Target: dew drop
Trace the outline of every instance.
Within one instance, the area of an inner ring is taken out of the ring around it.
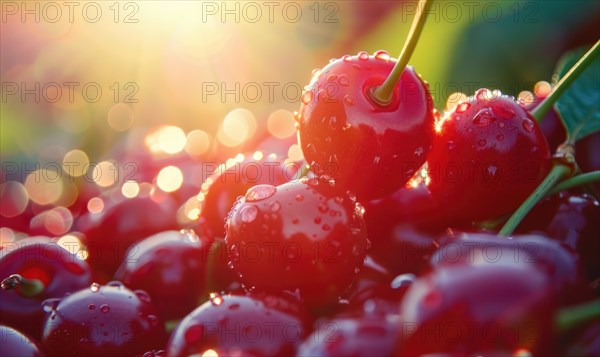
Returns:
[[[275,186],[270,185],[266,184],[257,185],[249,189],[246,194],[245,198],[247,202],[254,202],[262,200],[268,198],[272,196],[276,193],[277,189]]]
[[[309,91],[304,92],[302,96],[302,103],[306,104],[306,105],[308,104],[312,101],[313,97],[313,93],[311,90],[307,90]]]
[[[454,141],[451,140],[447,142],[448,150],[452,150],[455,149],[456,145]]]
[[[150,323],[153,326],[157,326],[159,321],[158,317],[154,315],[149,315],[148,314],[147,319]]]
[[[218,306],[222,304],[223,300],[223,298],[220,293],[214,292],[209,294],[210,298],[209,299],[210,303],[214,306]]]
[[[100,284],[96,283],[92,283],[90,287],[90,289],[92,292],[96,292],[100,290]]]
[[[456,113],[463,113],[469,109],[471,105],[467,102],[462,102],[464,103],[460,103],[456,108]]]
[[[503,119],[510,119],[514,117],[515,116],[515,112],[511,109],[501,104],[500,105],[494,106],[493,111],[497,116]]]
[[[379,156],[375,156],[373,160],[373,164],[379,164],[379,163],[381,159],[381,157]]]
[[[487,100],[492,99],[492,92],[485,88],[481,88],[483,89],[478,89],[475,94],[476,99],[481,100]]]
[[[319,76],[321,74],[321,70],[317,68],[316,68],[312,70],[311,73],[312,76]]]
[[[300,122],[301,120],[301,115],[296,111],[293,112],[294,119],[295,117],[296,122]]]
[[[329,122],[329,126],[333,129],[335,129],[337,125],[337,118],[336,116],[332,116],[331,118],[330,116]]]
[[[111,310],[110,309],[109,305],[105,304],[104,304],[100,306],[100,311],[103,313],[107,313]]]
[[[151,298],[149,294],[143,290],[138,289],[134,291],[135,295],[142,301],[149,303],[151,302]]]
[[[299,202],[304,200],[304,196],[301,194],[297,194],[295,198],[295,200]]]
[[[483,108],[485,109],[481,109],[473,118],[472,121],[476,126],[483,127],[487,126],[492,123],[496,120],[494,113],[491,109],[487,108]]]
[[[272,212],[278,212],[281,208],[281,204],[277,201],[270,203],[270,208]]]
[[[342,86],[349,86],[350,80],[349,82],[349,78],[344,74],[340,74],[338,78],[338,83]]]
[[[89,304],[88,307],[89,310],[95,310],[96,307],[95,304]]]
[[[380,60],[389,61],[390,59],[390,55],[384,50],[379,50],[374,53],[375,58]]]
[[[418,157],[421,157],[424,153],[424,149],[422,146],[417,148],[414,151],[414,155]]]
[[[315,218],[314,221],[315,224],[320,224],[322,222],[322,218],[319,216]]]
[[[328,231],[331,230],[331,226],[327,225],[329,224],[324,224],[322,227],[322,228],[324,231]]]
[[[329,209],[328,205],[324,203],[320,203],[318,206],[318,211],[322,213],[325,214],[329,211]]]
[[[344,55],[342,58],[343,61],[346,62],[350,62],[352,59],[350,55]]]
[[[498,168],[492,165],[490,165],[487,169],[487,171],[488,175],[492,176],[492,177],[496,175],[497,169]]]
[[[329,82],[334,81],[338,79],[338,75],[336,74],[329,74],[326,79]]]
[[[119,281],[110,281],[105,285],[113,287],[122,288],[124,287],[123,283]]]
[[[236,303],[237,304],[233,304],[228,307],[228,309],[233,311],[234,310],[238,310],[240,307],[240,305]]]
[[[498,134],[496,137],[497,140],[499,141],[503,141],[504,137],[504,135],[502,134]]]
[[[501,121],[498,125],[498,127],[503,128],[505,127],[505,124],[502,122]]]
[[[481,139],[477,141],[478,146],[482,147],[486,145],[487,142],[486,139]]]
[[[527,118],[524,118],[522,121],[522,126],[526,131],[530,133],[533,132],[534,128],[534,124],[533,121]]]
[[[344,103],[349,106],[353,106],[354,104],[354,102],[352,98],[348,95],[347,95],[345,96],[344,97]]]
[[[369,58],[369,54],[367,52],[363,51],[362,51],[358,53],[358,56],[359,60],[368,60]]]
[[[258,209],[253,205],[247,205],[249,206],[244,206],[240,211],[240,215],[242,222],[246,223],[250,223],[253,222],[256,218],[258,213]]]
[[[361,70],[362,68],[363,67],[359,64],[357,63],[353,63],[355,64],[352,64],[352,67],[356,70]]]
[[[81,338],[79,342],[82,344],[85,344],[89,342],[90,341],[86,338]]]

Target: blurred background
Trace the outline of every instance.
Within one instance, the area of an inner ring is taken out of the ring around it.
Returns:
[[[295,139],[293,111],[298,109],[302,87],[309,83],[312,69],[323,67],[330,59],[363,51],[387,50],[394,57],[400,52],[415,12],[416,1],[374,1],[229,2],[197,1],[106,1],[88,2],[2,1],[0,57],[1,88],[0,155],[2,162],[2,226],[9,226],[24,211],[43,212],[49,207],[82,205],[83,210],[98,209],[90,202],[103,192],[123,183],[123,176],[134,172],[136,181],[145,180],[143,172],[187,160],[219,162],[240,152],[277,151],[278,142],[293,143]],[[470,94],[479,87],[498,89],[515,97],[524,91],[532,91],[538,81],[550,82],[557,59],[567,50],[596,41],[600,36],[600,1],[454,1],[436,1],[411,63],[429,84],[438,109],[443,110],[450,95],[456,92]],[[168,192],[178,189],[184,169],[164,173],[162,188],[156,177],[147,180]],[[98,189],[85,195],[78,181],[88,173]],[[92,175],[102,169],[117,171],[122,175]],[[282,153],[299,157],[297,147]],[[202,179],[185,177],[199,187]],[[129,195],[140,191],[140,186],[130,187]]]

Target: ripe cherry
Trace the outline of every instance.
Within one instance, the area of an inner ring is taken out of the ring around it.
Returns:
[[[40,305],[45,300],[49,298],[60,298],[67,294],[81,289],[91,284],[91,270],[87,263],[49,238],[41,237],[29,237],[6,246],[0,251],[0,280],[4,279],[0,291],[0,322],[14,327],[36,339],[40,336],[40,328],[44,315]],[[65,246],[70,249],[74,247]]]
[[[43,327],[42,343],[45,351],[52,356],[129,356],[143,353],[150,350],[162,348],[166,340],[166,336],[164,326],[148,294],[141,290],[132,291],[126,288],[119,282],[110,282],[104,286],[94,283],[89,287],[76,292],[61,299],[50,299],[42,303],[47,314]]]
[[[220,355],[261,356],[285,356],[294,355],[296,347],[310,331],[310,324],[311,320],[306,311],[295,301],[283,296],[260,293],[255,293],[247,295],[228,295],[212,294],[210,300],[201,305],[183,319],[172,334],[167,345],[167,355],[174,357],[200,355],[212,349]]]
[[[382,104],[373,98],[372,91],[384,82],[396,63],[387,53],[381,51],[372,56],[362,52],[355,56],[345,56],[330,63],[321,70],[317,70],[302,97],[302,102],[298,116],[298,136],[305,158],[317,175],[327,175],[333,177],[342,192],[349,190],[355,193],[360,200],[380,197],[393,192],[404,185],[424,163],[434,138],[434,112],[433,101],[425,83],[412,67],[406,67],[394,88],[390,102]]]
[[[198,197],[202,205],[200,220],[209,229],[208,233],[215,238],[224,237],[224,223],[226,216],[238,197],[244,195],[248,189],[255,185],[262,184],[268,184],[276,186],[297,178],[301,166],[297,163],[286,161],[284,157],[273,154],[266,155],[258,151],[252,154],[240,154],[217,167],[215,173],[208,178],[202,185],[202,189]]]
[[[11,357],[41,357],[44,355],[41,351],[37,343],[28,336],[8,326],[0,325],[0,339],[2,343],[0,350],[2,356]]]
[[[314,332],[299,346],[297,356],[389,356],[393,355],[396,338],[399,330],[400,323],[398,315],[377,316],[366,315],[355,317],[340,317],[327,321],[319,322]]]
[[[446,207],[451,207],[457,218],[472,220],[483,220],[496,218],[515,210],[533,191],[548,173],[550,165],[550,153],[547,142],[536,121],[528,111],[508,96],[492,93],[486,89],[480,89],[468,100],[459,104],[438,123],[438,134],[428,160],[428,173],[431,180],[429,187],[433,195]]]
[[[178,228],[175,216],[176,207],[173,199],[166,195],[160,195],[160,197],[138,196],[128,199],[112,202],[107,197],[103,210],[98,213],[88,213],[79,220],[76,229],[84,233],[83,240],[88,249],[89,254],[88,261],[94,269],[96,279],[102,282],[107,281],[113,276],[116,270],[121,263],[127,249],[134,243],[144,238],[162,231]]]
[[[206,263],[210,247],[209,243],[202,240],[191,230],[184,231],[165,231],[149,237],[130,247],[120,267],[117,271],[114,278],[121,281],[131,289],[140,289],[145,291],[150,295],[162,318],[166,320],[180,318],[184,316],[196,307],[205,288],[205,281]]]
[[[600,226],[597,222],[600,218],[600,202],[590,195],[565,191],[547,198],[539,202],[527,216],[518,228],[519,232],[527,233],[532,232],[542,232],[549,237],[566,245],[577,253],[586,271],[589,281],[594,280],[600,277],[600,263],[597,254],[600,250]]]
[[[248,288],[277,292],[285,291],[298,292],[308,306],[314,307],[334,302],[350,285],[363,264],[368,243],[364,224],[362,207],[349,196],[336,196],[332,191],[333,182],[320,178],[305,178],[279,186],[261,185],[252,187],[232,208],[226,223],[226,243],[233,268],[238,272],[241,280]]]
[[[426,354],[446,353],[450,355],[474,355],[479,352],[497,351],[510,354],[517,349],[529,350],[533,355],[543,355],[552,354],[553,344],[552,318],[554,310],[552,295],[549,291],[547,279],[539,270],[523,265],[491,264],[469,265],[457,264],[437,268],[429,274],[417,279],[408,290],[400,308],[402,320],[401,332],[397,342],[398,348],[397,355],[420,356]]]

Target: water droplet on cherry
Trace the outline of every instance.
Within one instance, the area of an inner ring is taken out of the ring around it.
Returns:
[[[271,185],[264,184],[262,185],[258,185],[251,188],[246,192],[245,198],[247,202],[254,202],[262,200],[268,198],[272,196],[276,193],[277,189],[276,187]]]

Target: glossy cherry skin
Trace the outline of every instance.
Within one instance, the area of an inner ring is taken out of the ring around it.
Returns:
[[[43,284],[43,288],[38,294],[28,295],[18,286],[10,290],[0,289],[0,323],[12,326],[36,339],[40,336],[44,313],[40,306],[43,301],[49,298],[59,298],[69,293],[79,290],[91,284],[91,270],[87,263],[66,249],[60,246],[53,239],[42,237],[29,237],[11,244],[0,251],[0,279],[4,279],[13,274],[19,274],[26,279],[37,280]]]
[[[141,354],[149,350],[162,348],[166,340],[166,336],[164,326],[148,294],[141,290],[132,291],[126,288],[119,282],[110,282],[106,285],[91,284],[91,286],[60,299],[47,300],[43,304],[47,315],[43,326],[42,345],[49,356],[130,356],[136,354]]]
[[[332,191],[332,182],[315,178],[303,179],[277,186],[263,185],[254,186],[233,206],[226,223],[226,242],[232,265],[246,287],[275,292],[287,291],[298,292],[308,306],[314,307],[335,302],[350,285],[363,264],[368,244],[361,206],[348,196],[336,196]]]
[[[215,238],[224,237],[224,223],[228,213],[238,197],[244,195],[249,188],[259,184],[268,184],[276,186],[297,178],[297,174],[300,168],[300,164],[286,161],[285,157],[258,152],[244,155],[240,154],[215,168],[215,173],[208,178],[202,185],[202,190],[198,196],[202,201],[201,219]]]
[[[311,320],[306,311],[295,301],[282,296],[262,293],[257,293],[246,295],[226,295],[214,294],[211,299],[197,308],[183,319],[172,334],[167,345],[167,355],[173,357],[182,357],[196,354],[201,355],[208,350],[220,351],[227,355],[274,356],[288,356],[293,355],[296,347],[310,331]]]
[[[205,287],[206,267],[210,246],[207,242],[202,240],[191,230],[185,231],[165,231],[149,237],[130,247],[121,265],[114,276],[115,280],[121,280],[129,289],[140,289],[145,291],[150,295],[162,318],[166,320],[180,318],[184,316],[197,306]]]
[[[434,267],[449,265],[471,265],[476,267],[481,264],[506,265],[521,265],[539,270],[546,276],[556,296],[561,295],[570,299],[576,297],[575,291],[582,287],[582,270],[576,256],[572,250],[555,241],[541,235],[516,235],[509,238],[487,233],[462,233],[439,239],[440,247],[431,258],[431,262]]]
[[[0,325],[0,340],[2,343],[0,350],[1,355],[5,357],[42,357],[45,355],[41,352],[40,348],[36,342],[26,335],[8,326]]]
[[[438,353],[469,355],[482,351],[514,351],[521,348],[530,351],[535,355],[551,355],[553,350],[552,318],[554,311],[552,295],[547,278],[538,270],[524,265],[482,264],[477,266],[458,264],[439,267],[430,273],[416,280],[408,290],[400,308],[402,319],[402,325],[397,344],[397,355],[417,356]]]
[[[112,202],[106,199],[104,209],[99,213],[88,213],[78,221],[77,229],[85,234],[83,239],[89,253],[88,261],[94,269],[96,274],[95,279],[102,282],[110,280],[121,263],[128,248],[134,243],[149,236],[166,230],[177,229],[178,227],[175,217],[176,207],[174,200],[166,195],[161,195],[160,198],[144,197],[139,196],[129,199],[123,199],[117,202]]]
[[[493,219],[515,210],[541,182],[548,172],[551,164],[549,148],[545,138],[534,118],[520,105],[511,98],[503,95],[496,95],[485,89],[480,89],[468,100],[458,105],[444,117],[438,125],[438,133],[428,159],[428,174],[431,180],[429,187],[433,195],[444,207],[452,207],[455,217],[475,221]]]
[[[355,56],[346,56],[330,63],[321,70],[316,71],[303,97],[298,117],[298,138],[305,158],[317,175],[326,175],[334,178],[340,191],[353,191],[360,201],[384,196],[402,187],[424,163],[433,141],[435,116],[432,98],[426,85],[411,66],[405,68],[396,86],[390,103],[385,105],[376,104],[370,93],[373,88],[382,84],[396,63],[385,54],[370,56],[362,52]]]
[[[297,356],[357,356],[389,356],[393,355],[395,342],[400,324],[398,315],[379,316],[365,315],[354,317],[341,317],[317,323],[315,330],[298,348]]]
[[[600,261],[597,256],[600,249],[600,227],[598,223],[600,219],[600,203],[593,197],[586,194],[570,192],[562,192],[551,196],[539,202],[525,218],[518,228],[519,232],[527,233],[532,232],[542,232],[547,236],[564,244],[576,251],[586,271],[589,280],[594,280],[600,277]]]

